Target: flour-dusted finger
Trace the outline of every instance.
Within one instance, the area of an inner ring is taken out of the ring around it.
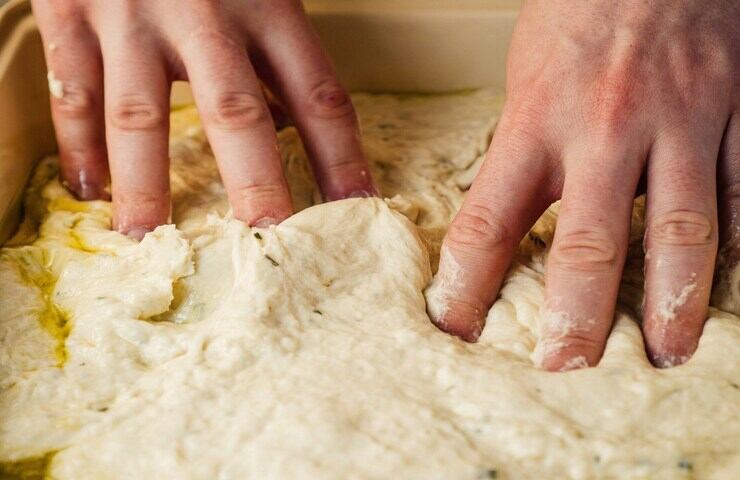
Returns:
[[[716,163],[722,132],[710,132],[703,140],[693,139],[690,132],[681,132],[669,137],[659,138],[653,148],[649,164],[645,244],[646,248],[645,274],[644,333],[647,352],[654,365],[662,368],[683,364],[695,351],[706,319],[718,242]]]
[[[618,290],[626,255],[634,193],[641,173],[640,163],[631,161],[631,157],[639,154],[610,140],[602,140],[593,144],[587,143],[569,154],[566,167],[566,175],[557,226],[546,269],[545,305],[541,313],[541,331],[535,354],[536,360],[545,370],[560,371],[596,365],[601,357],[613,320]],[[632,168],[623,168],[626,163]]]
[[[546,154],[539,139],[530,134],[524,122],[519,123],[513,113],[504,113],[486,158],[459,212],[452,223],[442,245],[439,268],[435,278],[425,292],[429,316],[438,327],[467,341],[476,341],[483,328],[488,310],[493,304],[517,246],[522,238],[555,196]]]

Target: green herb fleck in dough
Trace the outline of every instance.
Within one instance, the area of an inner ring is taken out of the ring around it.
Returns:
[[[323,315],[323,313],[319,310],[318,309],[314,309],[313,312],[314,313],[315,313],[319,315]]]
[[[259,240],[262,240],[262,237],[260,233],[258,232],[254,232],[254,237]]]
[[[683,459],[679,461],[677,465],[679,469],[690,471],[693,470],[693,465],[691,461],[684,459]]]
[[[496,469],[489,469],[485,471],[485,476],[484,474],[483,478],[490,479],[494,479],[498,478],[498,473]]]
[[[279,263],[270,256],[269,255],[265,255],[265,258],[270,261],[271,264],[276,267],[279,266]]]

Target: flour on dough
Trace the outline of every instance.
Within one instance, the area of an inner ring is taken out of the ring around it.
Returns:
[[[428,321],[423,294],[438,260],[440,241],[484,155],[502,100],[488,91],[446,96],[355,95],[367,156],[385,199],[354,199],[322,205],[296,132],[290,127],[278,135],[286,172],[299,213],[275,228],[253,230],[232,219],[211,153],[193,108],[173,113],[172,157],[173,225],[160,226],[139,244],[110,230],[111,206],[104,202],[77,202],[59,185],[55,158],[41,163],[26,195],[26,219],[19,233],[0,254],[0,474],[33,468],[55,479],[147,478],[168,479],[460,479],[513,478],[736,479],[740,472],[740,323],[735,315],[713,308],[696,353],[684,366],[658,371],[647,362],[635,314],[642,298],[641,204],[635,208],[631,245],[613,331],[599,366],[562,373],[544,373],[532,363],[543,299],[543,265],[554,230],[557,207],[550,208],[523,243],[477,344],[467,344],[443,333]]]

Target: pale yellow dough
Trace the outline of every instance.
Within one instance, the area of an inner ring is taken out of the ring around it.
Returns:
[[[478,343],[466,344],[437,330],[429,321],[422,292],[430,280],[442,236],[484,154],[501,105],[501,98],[486,91],[441,97],[354,96],[363,129],[366,152],[385,199],[355,199],[310,207],[320,199],[295,130],[280,132],[280,144],[298,213],[279,226],[255,231],[230,218],[214,161],[192,108],[173,114],[172,179],[175,225],[162,226],[137,243],[109,230],[110,206],[103,202],[78,203],[58,184],[54,158],[40,165],[27,195],[27,219],[17,237],[0,252],[0,471],[8,475],[19,462],[46,455],[46,477],[57,479],[555,479],[733,479],[740,478],[740,324],[737,316],[712,308],[696,355],[684,366],[658,371],[647,362],[636,317],[641,299],[641,206],[635,207],[632,243],[614,329],[599,367],[563,373],[544,373],[532,364],[543,294],[543,262],[554,231],[556,208],[549,210],[524,242]]]

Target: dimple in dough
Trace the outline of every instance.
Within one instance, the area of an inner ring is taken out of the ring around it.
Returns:
[[[231,218],[209,148],[191,108],[173,114],[172,173],[175,224],[159,227],[138,244],[110,230],[110,206],[103,202],[77,202],[58,184],[54,159],[48,159],[38,168],[27,194],[27,217],[20,232],[0,256],[0,466],[50,453],[47,474],[54,479],[144,478],[203,479],[548,478],[735,479],[740,471],[740,323],[734,314],[712,309],[696,354],[684,366],[656,371],[646,359],[635,314],[641,301],[641,204],[635,207],[630,251],[614,327],[600,366],[566,373],[544,373],[532,364],[543,297],[543,266],[554,229],[556,206],[547,212],[524,241],[477,344],[466,344],[435,329],[425,313],[424,291],[438,258],[440,241],[486,149],[502,101],[499,96],[484,92],[435,97],[355,95],[367,154],[385,199],[355,199],[314,206],[319,197],[296,133],[291,128],[280,132],[280,145],[298,214],[276,227],[252,230]]]

